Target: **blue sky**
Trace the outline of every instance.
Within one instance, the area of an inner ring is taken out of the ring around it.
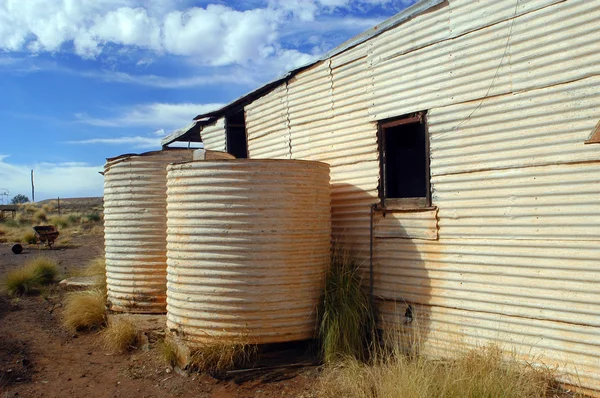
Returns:
[[[237,1],[145,0],[0,0],[0,152],[0,194],[7,191],[11,197],[19,193],[30,195],[29,172],[34,168],[36,177],[36,200],[58,197],[101,196],[103,180],[100,173],[106,157],[160,149],[160,139],[171,131],[189,124],[193,117],[230,101],[293,68],[307,62],[402,10],[415,0],[243,0]]]

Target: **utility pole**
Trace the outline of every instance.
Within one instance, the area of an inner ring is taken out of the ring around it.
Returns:
[[[32,203],[35,203],[35,195],[34,178],[34,170],[31,170],[31,177],[32,195]]]

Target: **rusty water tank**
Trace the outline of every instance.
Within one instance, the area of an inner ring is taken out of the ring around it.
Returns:
[[[164,313],[166,309],[166,170],[168,163],[192,160],[192,151],[187,149],[170,149],[140,154],[130,154],[108,159],[104,171],[104,212],[106,268],[108,300],[111,309],[115,311],[138,313]]]
[[[232,160],[196,161],[168,166],[167,197],[167,325],[171,332],[188,343],[207,343],[240,338],[256,344],[296,341],[315,337],[316,309],[330,259],[331,237],[329,164],[308,161],[237,159]]]

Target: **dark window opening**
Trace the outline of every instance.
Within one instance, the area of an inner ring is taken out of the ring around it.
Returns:
[[[420,113],[391,121],[380,123],[380,137],[382,168],[382,199],[407,199],[406,203],[430,206],[429,183],[429,152],[428,137],[424,114]],[[409,200],[419,198],[423,200]]]
[[[246,128],[244,111],[242,110],[234,114],[226,117],[226,129],[227,151],[229,153],[237,158],[247,158],[248,154]]]

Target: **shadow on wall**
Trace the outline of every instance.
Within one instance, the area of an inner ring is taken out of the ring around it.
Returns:
[[[373,254],[372,258],[374,298],[379,328],[383,331],[384,338],[394,338],[394,344],[400,343],[402,348],[413,353],[418,353],[429,334],[431,285],[422,252],[428,245],[418,245],[419,240],[414,236],[422,236],[424,213],[432,210],[385,213],[377,209],[373,215]],[[370,209],[373,204],[380,203],[378,198],[354,185],[346,184],[332,184],[332,222],[334,238],[345,245],[361,266],[365,286],[370,287],[370,224]],[[434,218],[433,225],[437,224]]]

